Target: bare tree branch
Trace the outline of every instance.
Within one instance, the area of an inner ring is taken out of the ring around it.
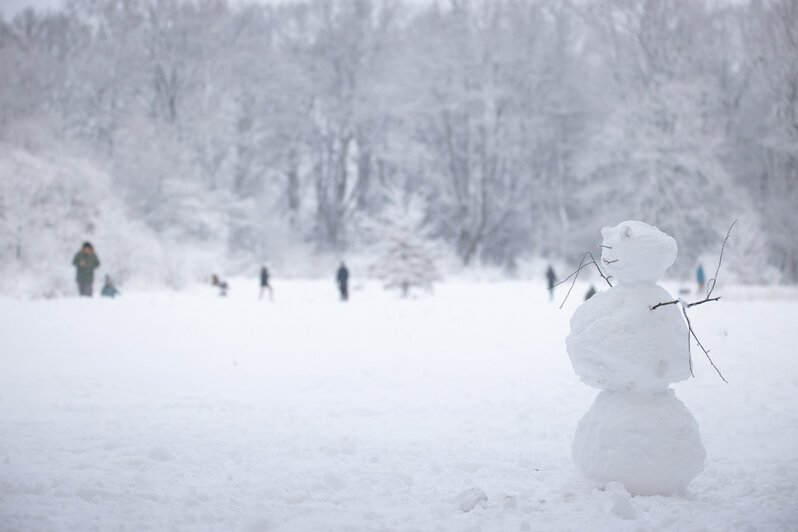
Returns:
[[[611,287],[613,286],[609,280],[609,279],[602,271],[598,264],[595,260],[591,252],[587,251],[580,262],[580,264],[576,271],[572,273],[561,281],[552,286],[556,287],[566,282],[573,277],[573,280],[565,297],[559,308],[562,309],[569,296],[582,269],[592,264],[595,266],[600,275],[607,283]],[[589,262],[585,263],[585,259],[590,258]]]

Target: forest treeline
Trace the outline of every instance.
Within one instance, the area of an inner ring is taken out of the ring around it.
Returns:
[[[671,233],[681,245],[677,272],[688,273],[702,256],[715,256],[732,220],[741,219],[729,244],[737,268],[748,281],[761,281],[767,266],[788,282],[798,281],[798,7],[793,0],[734,2],[684,2],[680,0],[597,0],[593,1],[457,0],[423,3],[394,0],[307,0],[278,5],[229,4],[222,0],[70,0],[62,11],[25,11],[0,22],[0,141],[36,153],[55,149],[87,156],[110,174],[112,192],[132,219],[182,245],[219,246],[228,253],[264,256],[296,241],[336,253],[360,249],[377,239],[368,221],[381,215],[389,198],[404,194],[421,204],[425,233],[468,265],[477,261],[511,267],[523,256],[544,256],[573,261],[598,245],[598,228],[636,217]],[[25,238],[47,214],[36,207],[53,187],[24,196],[25,184],[6,179],[0,190],[1,260],[19,260]],[[69,203],[76,209],[92,209],[78,198]],[[71,216],[68,204],[57,215]]]

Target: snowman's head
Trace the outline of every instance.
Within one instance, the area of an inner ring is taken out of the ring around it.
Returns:
[[[604,227],[601,232],[603,238],[602,249],[602,265],[613,279],[622,282],[656,282],[675,261],[677,254],[677,244],[675,240],[655,227],[639,221],[625,221],[613,227]]]

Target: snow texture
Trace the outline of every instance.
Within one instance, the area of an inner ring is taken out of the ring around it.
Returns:
[[[483,508],[487,507],[488,501],[487,495],[480,488],[471,488],[461,493],[457,498],[459,502],[461,510],[464,512],[468,512],[479,506]]]
[[[643,222],[629,220],[612,227],[605,227],[600,231],[603,238],[602,251],[602,263],[611,279],[619,282],[632,283],[658,281],[669,267],[675,262],[677,254],[677,245],[674,239],[657,228]]]
[[[664,306],[652,311],[650,306],[673,299],[665,289],[653,283],[630,285],[622,284],[597,294],[579,307],[571,318],[571,331],[566,340],[567,351],[575,371],[584,384],[603,390],[633,390],[655,392],[665,390],[671,383],[689,379],[688,328],[677,305]]]
[[[702,358],[695,357],[695,380],[678,386],[677,393],[697,418],[708,454],[705,470],[679,496],[632,496],[617,482],[602,490],[577,473],[570,453],[574,430],[596,393],[575,378],[563,344],[575,298],[561,312],[549,302],[544,280],[466,282],[452,278],[436,287],[435,298],[399,299],[376,283],[353,279],[351,301],[341,305],[332,281],[288,280],[274,276],[275,302],[259,301],[255,271],[250,278],[225,277],[232,287],[228,298],[219,298],[210,286],[191,286],[182,292],[142,292],[123,285],[120,299],[0,300],[0,531],[278,531],[566,531],[782,531],[798,529],[798,408],[798,361],[793,346],[798,345],[798,294],[793,290],[723,287],[724,304],[697,306],[690,316],[731,384],[724,384]],[[464,513],[457,496],[474,487],[485,493],[488,504]]]
[[[675,397],[673,389],[654,394],[633,392],[601,392],[588,413],[579,422],[572,448],[574,462],[581,473],[601,487],[612,481],[621,482],[630,493],[641,495],[669,494],[683,492],[686,487],[703,469],[706,455],[695,418],[679,399]]]

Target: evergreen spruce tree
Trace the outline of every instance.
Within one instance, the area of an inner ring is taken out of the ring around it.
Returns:
[[[441,276],[435,262],[435,255],[429,243],[428,234],[423,224],[424,214],[423,203],[416,198],[404,198],[398,195],[393,198],[383,211],[383,215],[375,224],[378,236],[382,242],[379,260],[373,267],[374,275],[382,281],[385,289],[399,289],[403,297],[407,297],[414,288],[432,292],[434,282],[441,280]]]

